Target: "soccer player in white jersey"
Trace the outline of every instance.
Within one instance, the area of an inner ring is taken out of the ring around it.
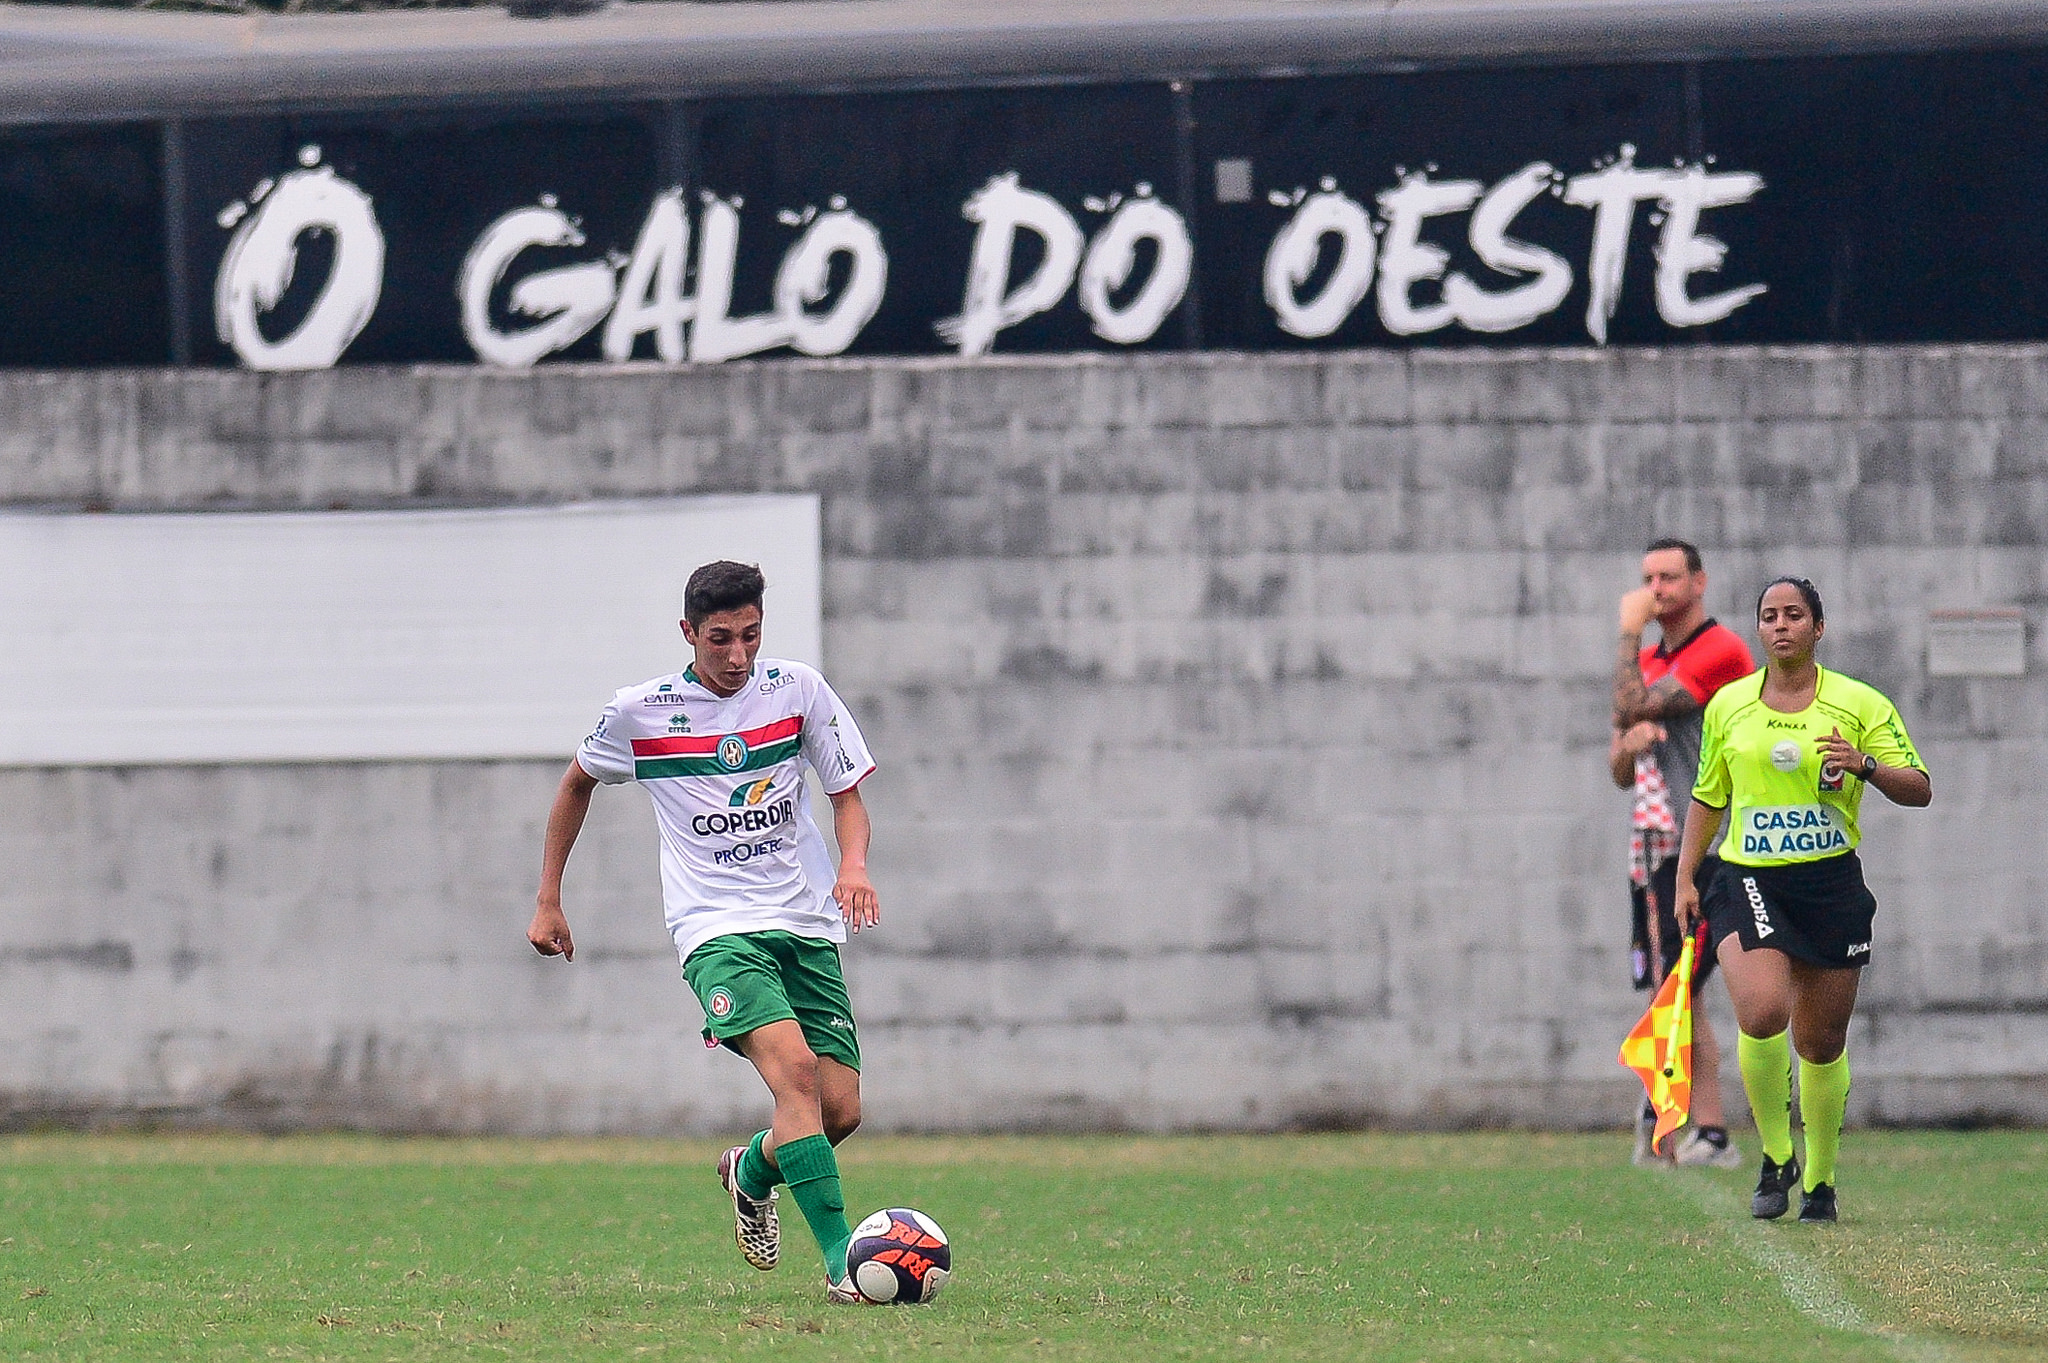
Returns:
[[[871,825],[857,788],[875,767],[851,714],[815,668],[760,656],[765,580],[757,567],[720,560],[697,569],[686,583],[682,631],[695,656],[683,671],[619,690],[567,768],[549,814],[537,908],[527,936],[537,952],[573,959],[573,942],[561,902],[562,875],[597,785],[640,781],[649,792],[659,821],[665,919],[704,1014],[706,1043],[728,1047],[754,1064],[774,1098],[772,1126],[721,1156],[717,1172],[734,1206],[739,1249],[754,1268],[771,1270],[780,1259],[776,1185],[787,1184],[824,1256],[830,1301],[857,1301],[845,1268],[849,1231],[834,1149],[860,1124],[859,1047],[838,953],[847,933],[879,922],[878,896],[865,870]],[[838,871],[811,816],[803,773],[808,764],[830,796],[840,857]]]

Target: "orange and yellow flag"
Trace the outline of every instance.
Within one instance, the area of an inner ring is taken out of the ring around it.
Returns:
[[[1653,1143],[1682,1127],[1688,1120],[1691,1094],[1690,1053],[1692,1034],[1691,983],[1696,941],[1688,936],[1675,968],[1654,996],[1651,1005],[1623,1042],[1618,1058],[1620,1064],[1638,1073],[1657,1117]]]

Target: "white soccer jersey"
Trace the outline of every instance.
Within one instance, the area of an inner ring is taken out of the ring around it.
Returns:
[[[757,658],[749,682],[730,698],[706,689],[691,669],[620,690],[575,756],[586,773],[607,785],[639,780],[651,796],[662,838],[661,865],[666,921],[681,957],[716,936],[774,929],[844,943],[845,924],[831,890],[837,876],[827,846],[811,815],[802,768],[807,761],[832,795],[853,789],[875,768],[852,715],[816,670],[802,663]]]

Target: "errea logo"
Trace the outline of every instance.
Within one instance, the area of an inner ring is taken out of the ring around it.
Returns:
[[[669,731],[676,733],[690,733],[690,722],[687,715],[681,712],[671,714],[668,724]]]

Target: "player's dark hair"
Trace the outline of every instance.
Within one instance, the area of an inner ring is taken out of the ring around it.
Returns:
[[[741,609],[750,605],[758,609],[762,608],[765,578],[759,566],[721,560],[702,565],[692,573],[686,585],[684,597],[684,616],[694,626],[699,626],[712,614]]]
[[[1760,617],[1764,597],[1772,587],[1779,585],[1790,585],[1799,591],[1811,616],[1816,624],[1824,623],[1824,611],[1820,595],[1812,582],[1804,577],[1788,575],[1776,578],[1766,584],[1758,599],[1756,613]]]
[[[1665,537],[1653,540],[1646,548],[1646,553],[1670,550],[1680,550],[1684,555],[1688,572],[1696,574],[1703,571],[1703,561],[1699,550],[1693,543],[1675,538]]]

